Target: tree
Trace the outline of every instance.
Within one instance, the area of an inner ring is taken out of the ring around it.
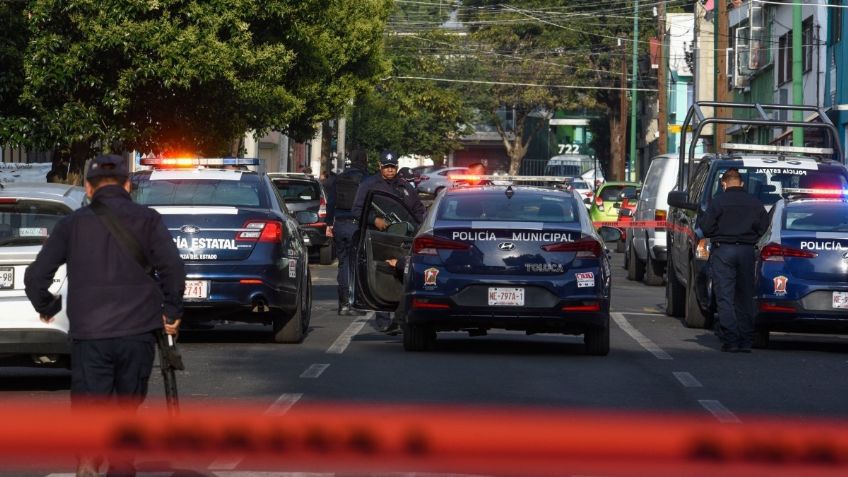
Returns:
[[[28,78],[17,101],[28,113],[10,119],[0,142],[16,137],[29,146],[74,152],[73,169],[79,169],[83,160],[97,150],[188,151],[207,155],[228,154],[233,140],[251,129],[260,134],[270,129],[285,131],[297,139],[311,136],[317,123],[333,117],[352,98],[372,84],[385,70],[382,52],[382,37],[391,0],[213,0],[202,2],[160,0],[155,2],[30,0],[26,5],[30,35],[20,76]]]

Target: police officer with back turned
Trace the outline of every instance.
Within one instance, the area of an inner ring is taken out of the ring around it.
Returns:
[[[714,292],[716,297],[718,317],[717,335],[722,343],[721,350],[727,352],[750,352],[754,333],[754,304],[753,300],[755,249],[755,244],[768,227],[768,216],[762,203],[743,189],[743,182],[737,169],[729,169],[722,175],[721,182],[724,192],[713,199],[705,214],[697,222],[705,237],[711,239],[710,267]]]
[[[327,223],[332,224],[331,230],[338,259],[338,271],[337,275],[339,307],[338,314],[344,316],[360,316],[366,314],[351,307],[352,298],[350,294],[353,259],[356,244],[352,241],[357,228],[352,210],[360,183],[368,176],[367,169],[367,157],[364,150],[358,149],[352,152],[350,165],[341,173],[328,178],[325,187],[327,195]]]

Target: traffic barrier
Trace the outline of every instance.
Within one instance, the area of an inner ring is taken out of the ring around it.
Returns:
[[[164,404],[156,402],[136,414],[102,406],[70,409],[65,405],[6,402],[0,411],[0,466],[5,469],[20,468],[54,470],[56,465],[67,465],[78,455],[134,456],[141,462],[193,462],[200,468],[223,456],[243,458],[240,470],[341,471],[356,473],[398,471],[472,473],[479,475],[562,475],[585,474],[615,476],[715,476],[848,475],[848,420],[744,418],[740,424],[722,424],[703,416],[612,413],[511,408],[422,406],[363,406],[301,403],[283,416],[267,415],[263,406],[185,403],[179,416],[168,416]]]

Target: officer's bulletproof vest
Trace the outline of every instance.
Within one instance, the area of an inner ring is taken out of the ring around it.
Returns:
[[[348,170],[336,177],[335,185],[336,189],[336,209],[341,210],[350,211],[353,207],[358,187],[363,178],[363,172],[356,170]]]

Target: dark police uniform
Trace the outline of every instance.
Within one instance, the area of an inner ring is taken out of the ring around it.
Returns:
[[[355,192],[339,189],[350,189],[353,184],[361,184],[368,175],[363,165],[356,164],[346,168],[342,173],[329,177],[325,189],[327,196],[327,223],[332,224],[333,230],[333,238],[338,261],[337,283],[338,287],[339,314],[347,316],[365,314],[351,309],[351,282],[353,258],[355,251],[355,244],[353,238],[357,228],[351,208],[359,188],[355,187]],[[351,197],[344,197],[347,193]]]
[[[168,230],[155,210],[135,204],[122,185],[104,185],[93,194],[92,202],[99,201],[108,207],[119,221],[141,244],[148,261],[157,273],[158,281],[149,275],[112,235],[90,207],[81,208],[59,221],[34,262],[27,268],[24,279],[27,295],[37,312],[50,318],[61,310],[61,302],[48,291],[56,271],[62,264],[67,264],[69,333],[72,344],[72,402],[87,399],[107,399],[115,395],[125,403],[139,405],[144,399],[155,355],[156,331],[163,329],[163,315],[170,319],[179,319],[183,313],[182,303],[185,280],[184,264]],[[129,176],[126,162],[119,156],[99,156],[93,162],[86,179],[108,176],[124,179]],[[108,169],[103,169],[104,164],[113,166]]]
[[[739,187],[727,187],[725,191],[714,198],[704,215],[699,219],[698,224],[704,235],[711,240],[710,266],[713,289],[717,301],[718,321],[717,334],[722,343],[722,351],[750,351],[754,332],[753,285],[754,278],[755,244],[768,227],[768,216],[762,203]]]

